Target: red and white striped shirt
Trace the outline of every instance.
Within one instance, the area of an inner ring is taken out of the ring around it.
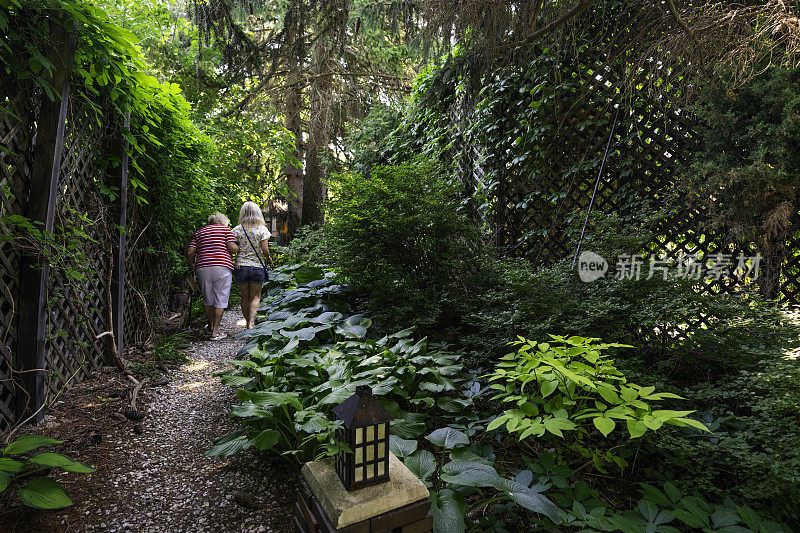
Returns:
[[[234,266],[231,256],[227,249],[227,243],[236,241],[235,237],[230,228],[222,225],[213,224],[204,227],[197,231],[189,244],[189,248],[196,248],[196,261],[195,268],[200,268],[212,266],[221,266],[233,270]]]

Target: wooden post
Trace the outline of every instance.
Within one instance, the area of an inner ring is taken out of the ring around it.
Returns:
[[[60,98],[54,101],[42,96],[32,163],[25,216],[33,221],[41,222],[45,231],[52,232],[54,223],[55,207],[69,96],[69,85],[76,43],[76,35],[54,22],[52,33],[52,47],[48,53],[48,58],[55,67],[49,81]],[[21,258],[19,286],[20,302],[18,319],[17,370],[21,372],[17,381],[16,402],[17,420],[35,413],[37,423],[44,415],[46,364],[45,356],[47,328],[47,292],[49,281],[49,265],[40,264],[36,256],[25,255]]]
[[[115,240],[113,247],[111,286],[112,324],[108,326],[113,330],[117,353],[121,358],[124,345],[124,314],[125,292],[125,268],[127,225],[128,179],[128,142],[120,135],[119,151],[120,167],[112,176],[111,185],[119,188],[119,196],[112,209],[112,215],[119,227],[119,236]],[[127,130],[130,126],[130,112],[125,115],[123,126],[123,130]],[[108,363],[114,363],[109,359]]]

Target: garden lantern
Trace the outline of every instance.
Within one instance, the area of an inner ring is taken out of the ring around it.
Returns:
[[[370,386],[358,386],[355,394],[333,409],[335,415],[344,425],[336,430],[336,439],[349,445],[351,452],[340,451],[335,460],[335,470],[347,490],[352,490],[384,482],[389,480],[389,423],[392,417],[373,395]]]

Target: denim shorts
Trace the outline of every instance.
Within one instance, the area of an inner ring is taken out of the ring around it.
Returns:
[[[234,279],[237,284],[242,285],[247,283],[258,284],[263,284],[265,280],[265,273],[262,267],[243,266],[234,270]]]

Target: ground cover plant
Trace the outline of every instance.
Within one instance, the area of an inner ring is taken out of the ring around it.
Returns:
[[[94,468],[58,453],[38,451],[42,447],[61,443],[61,441],[40,435],[31,434],[20,437],[8,443],[0,453],[0,494],[11,488],[15,489],[18,496],[24,505],[40,509],[57,509],[69,506],[73,503],[63,486],[46,475],[50,468],[58,468],[68,472],[85,473],[94,472]]]
[[[591,469],[601,475],[624,473],[644,447],[632,443],[646,441],[649,447],[670,426],[662,440],[696,439],[709,428],[678,394],[631,383],[610,357],[610,350],[625,351],[625,347],[588,338],[552,336],[547,343],[518,338],[489,374],[464,367],[462,352],[451,345],[414,337],[413,327],[376,338],[371,337],[372,320],[352,310],[352,290],[337,283],[335,274],[316,266],[286,265],[275,270],[256,328],[241,334],[247,340],[232,368],[219,376],[223,383],[236,387],[239,404],[232,406],[232,416],[240,420],[243,428],[217,439],[206,455],[224,457],[252,447],[282,456],[294,464],[337,454],[340,445],[334,437],[333,407],[354,393],[356,385],[370,385],[391,414],[390,448],[430,489],[436,531],[490,530],[505,531],[521,527],[545,531],[558,527],[612,531],[677,531],[689,528],[716,530],[788,531],[785,526],[747,505],[700,489],[679,479],[652,478],[630,490],[626,497],[610,505],[588,473]]]

